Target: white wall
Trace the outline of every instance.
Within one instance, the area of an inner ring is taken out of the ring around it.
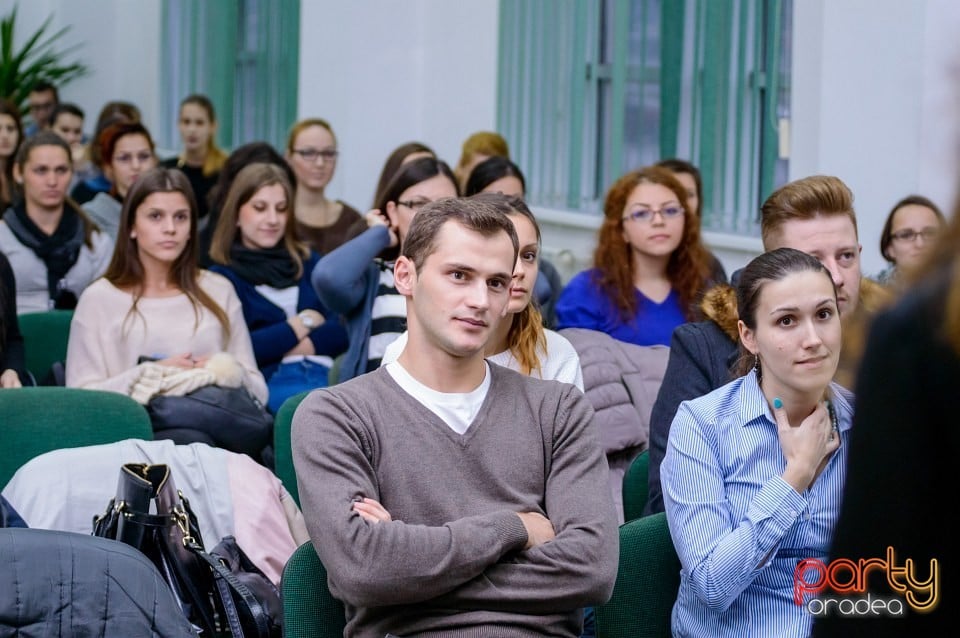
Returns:
[[[86,113],[85,131],[92,132],[98,112],[107,101],[121,99],[133,102],[141,109],[144,122],[151,131],[158,129],[160,109],[161,2],[156,0],[19,0],[16,31],[22,38],[37,28],[52,14],[51,33],[64,26],[72,27],[63,40],[66,45],[81,44],[73,56],[90,66],[91,74],[64,86],[60,92],[61,100],[77,103]],[[12,4],[12,0],[0,0],[0,12],[5,13]]]
[[[454,2],[447,0],[368,0],[360,3],[335,0],[312,0],[302,2],[299,117],[325,117],[336,131],[341,155],[329,193],[363,210],[371,205],[375,184],[387,155],[398,145],[415,140],[427,144],[452,166],[457,162],[461,143],[473,131],[495,126],[498,16],[498,0]]]
[[[792,103],[791,178],[824,172],[838,175],[852,187],[859,219],[865,272],[874,273],[884,265],[876,245],[884,218],[894,201],[911,192],[923,192],[947,210],[952,209],[957,183],[957,150],[960,139],[960,55],[960,3],[953,0],[795,0]],[[457,160],[461,141],[473,131],[495,128],[498,14],[498,0],[426,0],[343,2],[336,0],[303,0],[301,10],[301,37],[299,117],[317,116],[329,119],[338,135],[342,154],[330,192],[359,208],[369,207],[382,162],[395,146],[414,139],[427,143],[452,165]],[[19,9],[20,34],[37,26],[52,12],[55,26],[73,25],[68,41],[84,43],[79,52],[94,73],[65,87],[62,97],[79,103],[88,113],[88,129],[102,104],[109,99],[129,99],[141,106],[147,126],[158,130],[160,108],[161,0],[20,0]],[[581,267],[590,259],[596,222],[540,210],[548,255],[570,249],[569,271]],[[760,249],[757,240],[710,234],[707,240],[730,271],[741,265]],[[12,7],[12,0],[0,0],[0,11]]]
[[[960,49],[955,35],[960,27],[960,4],[951,0],[925,0],[914,2],[895,0],[796,0],[793,62],[791,179],[818,173],[834,174],[844,180],[854,192],[865,273],[874,274],[885,265],[877,246],[887,212],[898,199],[915,192],[929,196],[947,212],[952,209],[956,186],[957,144],[960,139],[960,117],[957,110],[960,85],[957,62]]]

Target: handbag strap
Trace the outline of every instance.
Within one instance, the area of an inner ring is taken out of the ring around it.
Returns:
[[[266,637],[270,635],[270,629],[267,610],[246,585],[237,578],[230,569],[217,558],[209,554],[197,543],[184,541],[184,545],[198,556],[208,563],[213,570],[218,589],[231,630],[234,636],[245,636],[239,621],[239,615],[230,589],[240,596],[257,626],[258,636]]]

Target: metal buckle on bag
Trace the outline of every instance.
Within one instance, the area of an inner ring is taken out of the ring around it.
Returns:
[[[190,533],[189,524],[189,517],[185,510],[174,507],[173,512],[173,517],[183,536],[182,542],[185,548],[197,543]]]

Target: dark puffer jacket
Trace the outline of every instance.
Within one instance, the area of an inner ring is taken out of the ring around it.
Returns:
[[[16,636],[20,638],[67,636],[182,638],[197,636],[180,609],[172,592],[153,565],[143,554],[122,542],[74,533],[38,529],[10,528],[0,530],[0,627],[0,636]]]

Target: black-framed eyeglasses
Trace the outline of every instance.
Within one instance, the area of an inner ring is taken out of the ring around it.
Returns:
[[[905,229],[891,234],[891,238],[896,241],[904,243],[909,243],[915,241],[918,237],[922,237],[925,242],[929,242],[935,239],[939,234],[939,229],[928,227],[920,231],[916,231],[912,229]]]
[[[632,211],[622,216],[622,220],[627,221],[642,222],[652,222],[656,214],[660,214],[665,219],[671,219],[684,214],[685,209],[678,204],[671,204],[663,207],[659,209],[641,208]]]
[[[397,201],[397,204],[407,207],[416,212],[417,212],[421,209],[428,204],[432,203],[431,200],[409,200],[405,201]]]
[[[313,162],[322,157],[325,162],[331,162],[336,160],[339,154],[339,151],[335,149],[323,149],[305,148],[303,149],[293,149],[293,153],[297,154],[302,157],[305,161]]]

